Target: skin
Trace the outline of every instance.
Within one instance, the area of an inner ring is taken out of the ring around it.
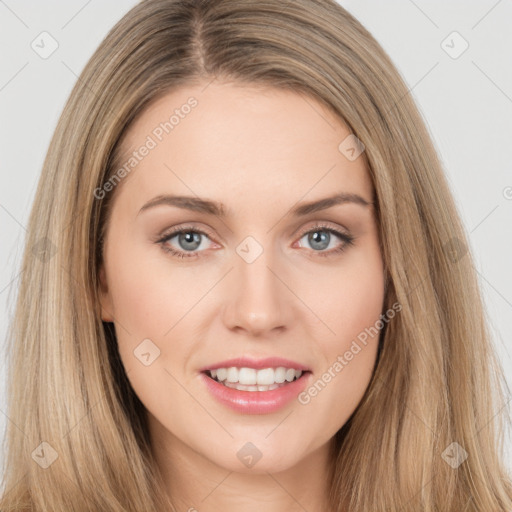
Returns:
[[[120,356],[134,390],[147,409],[153,449],[159,468],[179,510],[218,511],[259,511],[263,501],[266,511],[327,510],[327,475],[332,439],[358,405],[372,377],[379,337],[375,336],[306,406],[295,400],[274,414],[240,414],[213,399],[200,377],[200,367],[243,355],[255,358],[281,356],[309,366],[308,387],[318,380],[350,346],[362,330],[375,324],[382,312],[384,295],[384,273],[374,208],[348,202],[299,218],[288,213],[299,202],[309,202],[341,192],[358,194],[371,203],[374,191],[362,156],[351,162],[337,147],[350,133],[344,124],[316,100],[293,92],[239,84],[213,82],[177,89],[151,105],[130,128],[123,145],[127,154],[141,146],[152,131],[192,95],[199,103],[118,185],[105,241],[103,265],[100,270],[102,319],[115,324]],[[189,195],[219,201],[234,213],[224,219],[163,204],[138,213],[146,202],[161,194]],[[305,234],[320,222],[356,239],[339,254],[332,251],[346,242],[332,233],[327,247],[323,249]],[[161,244],[155,241],[174,227],[188,226],[208,232],[200,237],[201,245],[195,250],[177,235]],[[250,265],[235,250],[248,235],[259,243],[264,252]],[[149,339],[160,349],[160,356],[147,367],[133,353],[143,339]],[[240,462],[236,452],[250,440],[263,455],[251,469]],[[184,253],[193,251],[199,256],[181,259],[163,251],[164,244]]]

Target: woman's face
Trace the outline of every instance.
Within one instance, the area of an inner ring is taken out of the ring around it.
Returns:
[[[292,467],[327,449],[329,442],[354,411],[368,386],[376,358],[379,337],[364,335],[378,321],[383,309],[384,276],[372,199],[372,184],[363,160],[346,127],[316,100],[288,91],[213,82],[179,89],[156,101],[132,126],[124,143],[126,170],[117,174],[121,179],[102,189],[108,193],[117,185],[111,220],[106,234],[100,293],[103,320],[115,323],[120,356],[134,390],[146,408],[153,441],[161,453],[187,453],[232,471],[275,472]],[[228,385],[214,381],[206,370],[213,370]],[[327,200],[343,194],[349,199],[339,202]]]

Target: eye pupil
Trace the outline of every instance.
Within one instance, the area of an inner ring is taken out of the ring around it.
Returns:
[[[198,233],[190,231],[183,234],[180,234],[178,238],[180,245],[186,250],[195,250],[199,246],[201,241],[200,239],[201,235]]]
[[[330,234],[326,231],[315,231],[309,234],[309,241],[314,248],[321,250],[325,249],[329,244],[330,238]]]

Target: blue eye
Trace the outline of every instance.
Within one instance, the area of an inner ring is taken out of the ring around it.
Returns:
[[[313,249],[314,256],[326,257],[338,254],[345,250],[354,243],[355,238],[348,234],[342,233],[330,227],[324,226],[316,226],[301,235],[299,241],[307,236],[308,243]],[[202,251],[198,251],[202,244],[202,237],[210,238],[205,231],[190,227],[184,227],[165,235],[157,241],[165,252],[170,253],[173,257],[184,258],[194,258],[199,256]],[[336,247],[326,251],[333,239],[332,235],[343,242]],[[169,242],[176,237],[178,243],[182,249],[172,247]]]
[[[350,235],[342,233],[332,228],[328,228],[323,226],[318,226],[308,231],[301,236],[301,240],[306,237],[309,244],[314,248],[316,248],[315,252],[315,256],[328,257],[332,255],[341,253],[354,243],[355,238]],[[328,251],[324,250],[329,247],[333,235],[344,242],[336,247]]]
[[[174,231],[157,242],[161,244],[163,250],[177,257],[181,258],[196,257],[198,256],[197,252],[190,252],[194,251],[201,246],[201,237],[203,236],[208,237],[207,233],[200,230],[187,228],[182,228],[184,229]],[[177,237],[178,239],[178,243],[183,245],[186,250],[185,251],[177,250],[167,244],[169,241]]]

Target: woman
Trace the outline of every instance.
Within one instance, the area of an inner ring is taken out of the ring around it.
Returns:
[[[257,509],[263,501],[267,510],[413,511],[506,511],[512,507],[511,484],[500,460],[501,371],[492,349],[466,237],[433,146],[421,118],[399,74],[373,37],[337,3],[329,1],[198,1],[147,0],[135,7],[115,26],[86,66],[63,112],[47,156],[32,211],[15,319],[11,330],[7,470],[1,510],[104,511]]]

